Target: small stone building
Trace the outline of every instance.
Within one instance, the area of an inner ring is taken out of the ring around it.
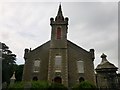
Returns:
[[[94,64],[93,65],[94,59],[94,49],[91,49],[88,51],[80,47],[68,40],[67,39],[68,27],[68,23],[69,19],[66,17],[65,19],[62,12],[61,5],[59,5],[59,7],[57,15],[55,18],[50,18],[51,32],[51,40],[38,47],[33,50],[25,49],[25,53],[24,56],[25,62],[23,76],[23,81],[39,80],[44,81],[55,82],[65,84],[63,85],[68,86],[70,87],[82,81],[86,80],[90,82],[95,83]]]
[[[120,73],[117,74],[118,80],[118,89],[120,90]]]
[[[100,64],[97,66],[96,71],[97,72],[96,77],[96,83],[98,88],[111,88],[115,89],[116,87],[116,90],[119,86],[117,85],[119,85],[117,73],[116,72],[118,68],[113,64],[109,62],[106,58],[107,56],[104,54],[101,55],[102,60]]]

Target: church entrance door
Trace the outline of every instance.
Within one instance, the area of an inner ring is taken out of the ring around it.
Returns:
[[[39,79],[36,77],[37,76],[33,77],[33,81],[37,81]]]
[[[62,83],[62,81],[61,77],[55,77],[54,80],[55,83]]]

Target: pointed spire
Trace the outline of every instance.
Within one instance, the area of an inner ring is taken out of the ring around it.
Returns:
[[[57,16],[64,16],[62,14],[61,3],[60,3]]]
[[[55,21],[64,21],[64,18],[62,12],[61,3],[60,3],[57,15],[55,19]]]

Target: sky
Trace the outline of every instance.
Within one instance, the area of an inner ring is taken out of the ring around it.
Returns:
[[[9,1],[5,0],[5,1],[0,3],[0,42],[5,43],[10,49],[13,53],[17,55],[17,64],[23,64],[24,62],[24,58],[23,60],[24,54],[24,49],[27,48],[31,48],[32,50],[46,42],[51,39],[51,32],[50,19],[51,17],[55,17],[57,14],[59,3],[60,2],[62,5],[62,9],[64,17],[68,17],[69,19],[68,32],[68,40],[69,40],[88,51],[92,48],[95,50],[95,61],[94,59],[95,68],[101,61],[100,55],[101,56],[103,52],[107,55],[107,59],[116,66],[118,67],[118,4],[117,0],[115,1],[117,2],[104,2],[101,0],[97,0],[100,2],[71,2],[62,2],[61,1],[58,2],[40,2],[36,0],[24,1],[16,0],[18,1]]]

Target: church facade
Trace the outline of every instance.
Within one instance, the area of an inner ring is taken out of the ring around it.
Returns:
[[[65,19],[62,12],[61,5],[59,5],[59,7],[57,15],[55,18],[50,18],[51,32],[51,40],[50,40],[42,45],[33,50],[25,49],[25,53],[24,56],[25,62],[23,74],[23,81],[39,80],[44,81],[61,83],[65,85],[66,86],[70,87],[82,81],[86,80],[90,82],[95,84],[95,79],[94,66],[93,61],[94,63],[94,49],[90,49],[89,51],[85,50],[68,40],[67,41],[68,23],[69,19],[66,17]]]

